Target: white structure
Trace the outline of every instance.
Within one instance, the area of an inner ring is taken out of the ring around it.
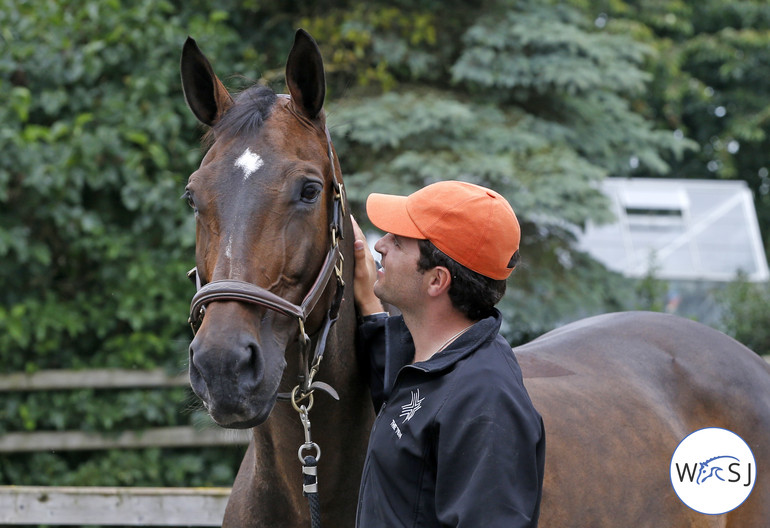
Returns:
[[[671,281],[695,281],[724,282],[733,280],[740,270],[752,281],[766,281],[770,277],[751,192],[744,181],[695,180],[626,178],[608,178],[603,183],[602,189],[612,202],[612,210],[617,219],[616,223],[604,225],[587,225],[585,233],[579,235],[579,247],[610,268],[630,277],[641,277],[647,275],[652,265],[655,277]]]

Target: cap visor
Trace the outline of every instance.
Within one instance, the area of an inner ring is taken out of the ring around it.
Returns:
[[[370,221],[378,228],[386,232],[405,237],[420,239],[426,238],[417,227],[412,220],[408,212],[407,205],[407,197],[374,193],[368,197],[366,205],[367,214]]]

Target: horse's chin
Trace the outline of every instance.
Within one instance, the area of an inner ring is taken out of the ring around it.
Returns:
[[[228,390],[219,386],[219,391],[209,392],[205,395],[199,394],[211,418],[221,427],[235,429],[245,429],[257,426],[266,421],[271,413],[277,401],[278,389],[285,363],[280,364],[275,366],[271,375],[266,377],[258,387],[233,387]]]
[[[224,415],[220,416],[215,413],[209,413],[212,418],[220,427],[232,429],[248,429],[260,425],[266,421],[272,411],[275,401],[275,399],[271,405],[267,406],[262,410],[255,412],[252,411],[251,415],[240,414],[236,415]]]

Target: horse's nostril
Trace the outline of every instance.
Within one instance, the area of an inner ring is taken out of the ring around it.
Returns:
[[[195,365],[195,354],[193,346],[192,347],[192,343],[189,348],[189,356],[188,365],[190,370],[190,374],[192,378],[192,373],[194,369],[197,373],[197,368]]]
[[[200,369],[196,362],[200,360],[200,356],[196,356],[194,344],[192,342],[189,348],[189,376],[191,388],[203,401],[208,408],[207,400],[209,396],[208,387]]]
[[[263,368],[262,352],[258,344],[251,339],[248,339],[243,351],[244,356],[240,374],[243,380],[256,385],[260,383],[264,375]]]
[[[253,371],[257,368],[259,350],[256,344],[252,343],[247,346],[247,352],[249,353],[248,368]]]
[[[276,376],[266,373],[266,353],[259,342],[258,337],[249,332],[241,331],[223,333],[206,331],[198,333],[189,346],[189,371],[190,383],[194,393],[207,404],[209,412],[220,417],[224,415],[239,416],[244,413],[244,406],[260,391],[266,378],[273,380]],[[225,422],[233,421],[229,417]]]
[[[192,342],[189,348],[189,367],[191,379],[193,378],[193,376],[201,377],[201,372],[198,365],[196,363],[200,361],[200,357],[196,353],[194,343],[195,345],[195,341]]]

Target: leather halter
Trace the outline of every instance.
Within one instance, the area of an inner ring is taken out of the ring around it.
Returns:
[[[207,307],[212,302],[235,301],[260,306],[297,319],[299,328],[300,360],[299,385],[290,393],[279,393],[278,399],[293,402],[296,407],[303,399],[311,397],[314,389],[325,391],[338,401],[337,392],[326,383],[313,380],[323,358],[330,329],[338,319],[344,289],[343,270],[344,259],[338,243],[343,237],[343,227],[346,197],[344,187],[337,174],[329,129],[325,128],[332,173],[333,193],[332,219],[330,223],[331,244],[321,269],[314,283],[299,305],[293,303],[260,286],[239,280],[218,280],[202,285],[196,267],[188,272],[188,277],[195,283],[197,291],[191,302],[189,321],[194,335],[201,324]],[[317,334],[315,348],[311,357],[311,340],[306,332],[305,323],[333,278],[336,277],[336,293]]]

